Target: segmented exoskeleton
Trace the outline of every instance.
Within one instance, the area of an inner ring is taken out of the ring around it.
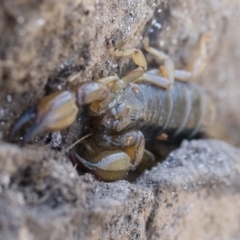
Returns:
[[[110,126],[116,124],[116,127],[112,126],[115,131],[119,131],[119,129],[139,129],[143,131],[145,137],[156,139],[160,138],[162,133],[166,134],[169,140],[173,140],[174,141],[179,138],[193,138],[198,134],[205,133],[214,116],[214,108],[212,100],[203,88],[195,84],[186,83],[175,81],[171,89],[168,90],[144,83],[140,84],[131,83],[127,85],[118,101],[118,105],[114,110],[109,108],[109,112],[106,112],[104,116],[104,122],[109,122]],[[121,112],[121,108],[131,112],[130,116],[126,116],[116,123],[116,118],[117,111]],[[120,127],[117,125],[124,125],[124,127]]]
[[[214,116],[214,109],[213,104],[207,93],[201,87],[189,83],[189,79],[193,78],[201,69],[206,57],[206,43],[208,38],[205,33],[199,40],[200,56],[193,64],[193,71],[175,70],[173,62],[166,54],[150,47],[146,38],[143,42],[145,50],[163,61],[163,65],[158,69],[146,71],[147,65],[145,58],[141,51],[137,49],[132,49],[125,51],[112,51],[113,56],[122,57],[132,55],[134,61],[139,67],[120,79],[116,76],[107,77],[96,81],[79,84],[68,91],[56,92],[42,99],[36,108],[32,108],[21,116],[12,128],[11,136],[24,124],[31,119],[35,120],[32,126],[25,136],[23,142],[27,142],[40,131],[62,129],[70,126],[76,117],[79,107],[88,104],[88,113],[93,123],[92,135],[80,143],[85,149],[84,157],[73,151],[67,154],[73,161],[79,163],[102,179],[108,181],[112,181],[123,178],[130,170],[134,170],[141,161],[144,153],[145,142],[144,137],[159,140],[163,139],[169,141],[183,138],[192,138],[197,134],[205,132],[207,127],[211,124]],[[181,81],[174,82],[175,78]]]

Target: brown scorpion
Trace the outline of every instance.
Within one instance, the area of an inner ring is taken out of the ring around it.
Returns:
[[[132,56],[133,61],[138,67],[123,77],[111,76],[100,79],[95,82],[87,82],[81,83],[67,91],[57,91],[45,97],[35,106],[23,113],[15,123],[11,131],[11,137],[26,123],[31,120],[35,120],[23,138],[24,144],[39,133],[45,130],[49,131],[65,129],[75,121],[79,108],[88,105],[88,113],[94,121],[94,133],[82,142],[86,151],[85,155],[81,156],[75,152],[69,152],[69,157],[82,165],[101,179],[107,181],[113,181],[124,178],[129,171],[135,169],[141,161],[144,153],[145,141],[143,133],[155,139],[165,139],[172,140],[185,137],[190,139],[199,133],[205,132],[207,127],[211,124],[214,116],[214,106],[209,96],[200,86],[190,83],[189,80],[193,78],[200,72],[204,65],[207,54],[207,43],[209,39],[209,34],[203,34],[199,39],[199,56],[192,64],[192,71],[174,69],[174,64],[168,55],[149,46],[148,38],[144,38],[143,45],[145,50],[163,62],[159,69],[152,69],[147,72],[147,62],[141,50],[137,49],[132,49],[125,51],[110,51],[114,56],[119,57]]]

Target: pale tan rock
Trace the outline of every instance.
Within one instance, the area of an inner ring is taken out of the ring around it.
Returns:
[[[240,214],[239,201],[240,197],[239,188],[240,166],[239,162],[240,150],[222,142],[201,140],[201,141],[184,142],[181,148],[171,153],[165,161],[144,174],[134,182],[130,183],[124,180],[111,183],[97,182],[89,173],[80,177],[68,160],[61,154],[42,148],[33,149],[28,146],[22,149],[8,144],[2,144],[0,148],[0,227],[0,239],[232,239],[238,239],[240,232],[238,221]]]

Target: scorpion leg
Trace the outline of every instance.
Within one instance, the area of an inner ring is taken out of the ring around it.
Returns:
[[[156,57],[160,60],[163,60],[164,62],[163,66],[160,66],[159,72],[160,76],[164,77],[165,79],[169,79],[171,85],[173,84],[174,80],[175,79],[183,82],[187,82],[197,75],[201,72],[205,65],[205,61],[207,56],[207,44],[210,40],[211,38],[210,34],[207,32],[201,35],[198,42],[199,56],[192,64],[192,61],[188,63],[188,67],[187,68],[192,70],[184,70],[174,69],[174,65],[169,56],[163,52],[160,51],[154,48],[149,46],[149,41],[147,37],[143,38],[143,43],[145,50]],[[149,76],[145,76],[146,80],[151,82],[151,80],[153,84],[156,84],[156,79],[155,81],[154,77]],[[159,83],[158,86],[165,88],[166,88],[167,84],[162,85],[163,79],[159,79]]]
[[[145,73],[139,78],[134,82],[143,82],[151,84],[156,86],[159,87],[166,89],[168,89],[172,87],[173,83],[167,79],[161,76],[155,74],[155,75],[148,72]]]
[[[121,78],[121,79],[124,83],[126,85],[131,82],[132,82],[142,76],[143,74],[147,69],[147,63],[145,58],[141,50],[137,49],[128,49],[130,50],[123,51],[115,50],[117,51],[111,50],[110,51],[113,56],[119,57],[123,57],[132,56],[132,58],[135,64],[139,66],[138,67]]]
[[[121,80],[123,79],[121,79],[116,75],[112,76],[110,76],[99,79],[96,81],[98,82],[108,86],[109,88],[112,92],[116,92],[117,90],[122,89],[125,87],[124,81]]]
[[[113,136],[108,136],[108,141],[104,142],[104,147],[97,151],[96,150],[97,154],[95,156],[91,156],[91,160],[86,160],[74,152],[70,152],[69,156],[73,162],[74,161],[83,166],[88,170],[101,179],[105,181],[115,181],[124,178],[130,170],[134,170],[141,161],[144,153],[144,149],[145,143],[143,135],[140,131],[128,131],[130,132],[123,133]],[[89,148],[88,143],[90,146],[91,140],[89,143],[85,142],[86,149],[91,151],[90,155],[95,151],[91,149],[91,145]],[[104,150],[109,149],[111,150]]]
[[[208,32],[204,32],[206,33],[201,34],[197,44],[198,56],[194,61],[190,61],[188,62],[186,68],[189,70],[175,70],[175,78],[180,81],[185,81],[185,82],[189,81],[193,78],[200,74],[201,72],[204,68],[206,63],[207,53],[207,46],[208,44],[211,40],[211,34]]]
[[[193,75],[194,76],[195,76],[199,75],[204,68],[206,64],[206,60],[208,55],[208,50],[207,48],[208,44],[211,40],[211,33],[209,32],[203,32],[200,37],[197,45],[198,53],[198,59],[197,57],[193,63],[193,66],[191,66],[191,62],[188,63],[188,66],[192,68],[190,68]]]
[[[130,50],[123,51],[115,50],[117,51],[111,50],[110,49],[111,54],[116,57],[125,57],[132,56],[133,61],[138,65],[138,67],[124,76],[120,79],[117,75],[113,76],[110,76],[98,79],[97,82],[102,83],[106,85],[114,92],[125,87],[128,83],[133,82],[137,79],[143,75],[147,68],[147,62],[141,50],[137,49],[128,49]]]
[[[154,77],[150,75],[151,72],[146,73],[146,75],[143,75],[143,79],[140,79],[151,83],[152,82],[153,84],[163,88],[169,88],[173,85],[175,77],[174,64],[173,62],[168,55],[163,52],[156,49],[152,47],[151,48],[149,44],[149,40],[146,36],[143,40],[143,45],[145,50],[159,59],[163,61],[163,65],[160,66],[157,76],[159,76],[159,80],[157,81],[156,82],[157,78],[155,73],[154,76]]]

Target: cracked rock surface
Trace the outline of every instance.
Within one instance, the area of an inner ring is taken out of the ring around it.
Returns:
[[[147,35],[151,45],[169,54],[179,69],[183,67],[196,55],[195,46],[200,34],[207,31],[212,32],[212,39],[209,45],[209,54],[205,70],[194,82],[202,85],[214,99],[216,104],[218,120],[211,131],[228,142],[240,145],[239,130],[240,130],[239,97],[240,34],[239,30],[240,8],[239,0],[228,1],[224,0],[179,0],[129,0],[125,1],[111,0],[64,0],[60,1],[50,0],[35,1],[27,0],[1,0],[0,5],[0,175],[0,239],[59,239],[209,239],[240,239],[240,228],[239,224],[240,210],[239,162],[240,150],[222,141],[212,140],[184,141],[180,148],[171,153],[165,160],[143,174],[131,183],[125,180],[109,183],[96,181],[91,174],[78,175],[76,170],[65,156],[64,150],[79,138],[85,123],[83,114],[80,110],[78,120],[67,130],[54,132],[47,135],[42,134],[35,138],[32,144],[22,147],[16,145],[26,129],[15,136],[15,143],[9,143],[8,134],[12,124],[23,110],[36,103],[38,99],[56,90],[65,89],[84,81],[93,81],[99,78],[115,74],[124,75],[133,65],[128,59],[117,59],[109,54],[108,47],[112,45],[118,49],[141,48],[141,38]],[[157,60],[146,54],[150,67],[158,65]]]

